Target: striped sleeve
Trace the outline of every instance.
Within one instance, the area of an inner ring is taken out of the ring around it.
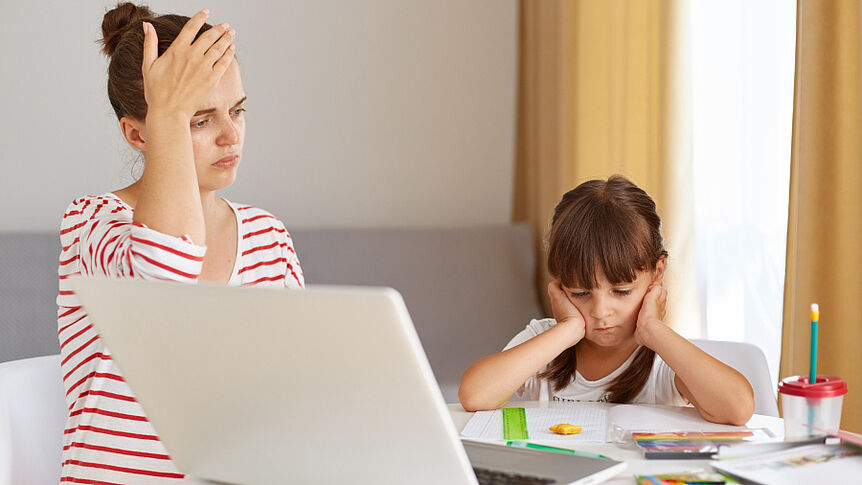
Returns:
[[[239,251],[239,259],[237,263],[240,284],[247,286],[277,286],[296,289],[304,287],[304,277],[290,235],[280,220],[267,211],[253,206],[235,206],[239,217],[241,237]]]
[[[195,281],[200,273],[205,248],[195,245],[186,237],[171,237],[133,222],[133,209],[111,193],[100,196],[87,196],[73,202],[64,214],[60,234],[62,248],[59,262],[58,333],[62,358],[61,362],[68,414],[63,439],[61,482],[109,485],[155,485],[179,483],[183,476],[177,469],[114,362],[110,352],[74,293],[68,286],[68,277],[75,274]]]
[[[200,273],[206,248],[194,244],[187,236],[179,237],[168,236],[133,221],[133,210],[113,196],[84,197],[73,202],[64,215],[60,233],[62,249],[60,264],[61,287],[64,274],[101,275],[111,277],[130,277],[191,282],[196,281]],[[60,297],[70,294],[69,290],[61,288]]]
[[[284,230],[284,239],[282,248],[286,264],[286,273],[284,281],[284,286],[288,288],[302,288],[305,286],[303,273],[293,243],[292,239],[281,221],[277,220],[278,225]]]

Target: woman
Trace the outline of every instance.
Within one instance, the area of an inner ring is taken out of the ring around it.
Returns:
[[[218,198],[215,192],[233,184],[241,159],[245,130],[244,107],[245,97],[233,43],[236,33],[226,24],[211,26],[205,23],[210,12],[203,10],[190,18],[174,15],[156,16],[147,8],[124,2],[105,14],[102,24],[104,51],[109,57],[108,94],[126,141],[144,155],[145,163],[141,178],[126,188],[98,196],[86,196],[73,201],[64,215],[60,233],[62,248],[59,268],[58,327],[69,416],[64,436],[62,482],[126,484],[175,483],[183,477],[176,469],[73,292],[69,290],[64,279],[76,274],[191,282],[204,281],[232,285],[260,285],[302,288],[303,276],[289,236],[282,222],[264,210]]]

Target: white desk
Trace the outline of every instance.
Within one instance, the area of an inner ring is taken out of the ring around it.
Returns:
[[[573,444],[562,441],[538,441],[540,443],[562,448],[569,448],[604,455],[620,461],[625,461],[628,465],[627,469],[620,475],[603,483],[618,484],[634,484],[634,474],[653,474],[711,470],[708,460],[643,460],[641,453],[635,450],[624,449],[610,443],[585,443]],[[751,428],[767,428],[778,437],[783,438],[784,434],[783,422],[781,418],[758,415],[754,415],[746,425]],[[447,405],[456,430],[460,433],[473,414],[464,410],[460,404],[452,403]],[[520,407],[564,407],[577,406],[577,403],[566,403],[552,402],[548,403],[530,402],[512,402],[509,406]],[[216,483],[189,477],[182,481],[183,485],[214,485]]]
[[[635,484],[633,476],[637,474],[652,474],[712,470],[708,460],[645,460],[639,451],[621,448],[611,443],[587,443],[571,444],[564,441],[545,441],[540,443],[562,448],[567,448],[599,454],[621,461],[625,461],[628,465],[627,469],[620,475],[604,483],[615,484]],[[754,415],[746,426],[750,428],[764,428],[768,429],[779,438],[783,439],[784,433],[783,421],[781,418],[759,415]],[[459,434],[474,413],[464,410],[460,403],[447,404],[457,430]],[[551,402],[547,403],[531,402],[516,402],[508,405],[518,407],[539,407],[543,406],[556,407],[576,406],[578,403],[569,403]]]

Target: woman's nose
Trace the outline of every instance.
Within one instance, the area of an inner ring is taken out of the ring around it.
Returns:
[[[227,121],[229,122],[224,123],[220,134],[219,141],[224,145],[235,145],[239,143],[239,131],[232,120]]]

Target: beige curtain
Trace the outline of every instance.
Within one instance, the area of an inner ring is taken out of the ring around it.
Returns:
[[[862,33],[859,26],[862,13],[859,0],[799,0],[797,18],[797,46],[790,199],[782,351],[780,373],[782,377],[808,373],[810,329],[808,308],[813,301],[820,304],[818,373],[836,375],[846,380],[849,388],[843,407],[842,428],[862,432],[862,264],[862,93]]]
[[[618,173],[626,175],[653,196],[659,207],[670,264],[666,283],[669,293],[668,322],[686,337],[698,337],[701,329],[694,276],[693,229],[690,156],[691,152],[689,68],[685,30],[688,16],[685,0],[521,0],[519,111],[514,217],[516,221],[529,221],[536,236],[537,258],[540,269],[536,288],[547,307],[544,241],[554,208],[563,193],[581,182]]]

